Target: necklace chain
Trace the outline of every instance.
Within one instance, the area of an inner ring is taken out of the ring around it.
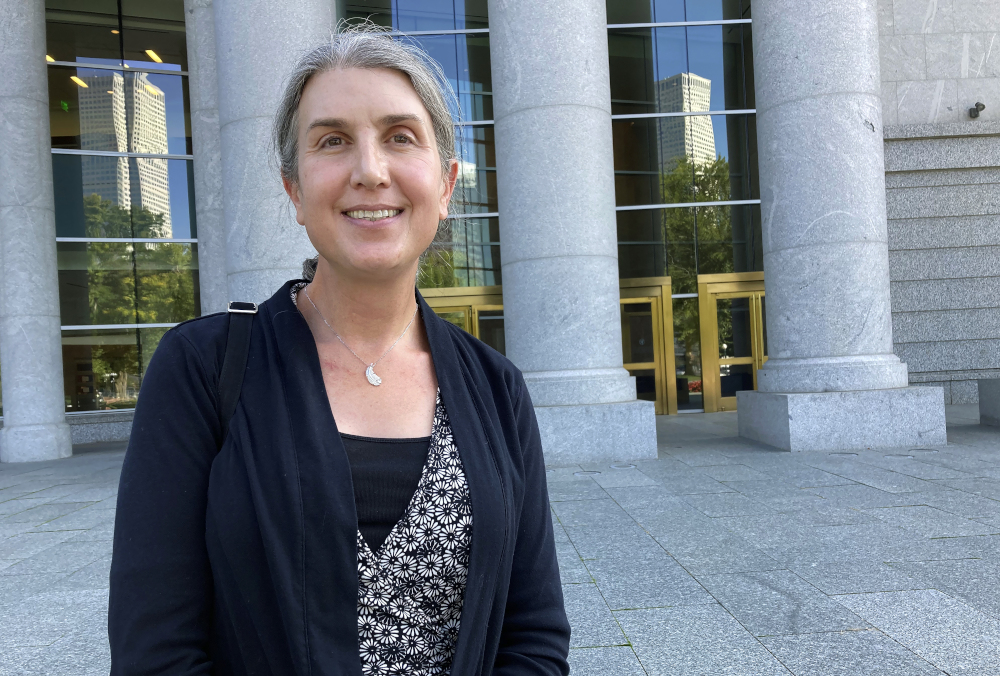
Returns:
[[[319,315],[323,322],[333,333],[338,340],[363,364],[373,369],[396,345],[406,334],[415,319],[419,306],[416,307],[410,321],[406,326],[400,335],[378,359],[370,364],[360,357],[343,339],[329,323],[323,314],[312,300],[308,293],[307,288],[303,286],[302,290],[309,302]]]

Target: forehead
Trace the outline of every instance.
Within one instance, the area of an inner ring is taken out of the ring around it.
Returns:
[[[416,115],[425,121],[429,120],[429,115],[407,76],[399,71],[387,69],[363,69],[352,68],[327,71],[313,76],[304,88],[299,107],[299,121],[306,124],[315,118],[332,117],[358,121],[362,118],[380,119],[389,115]]]

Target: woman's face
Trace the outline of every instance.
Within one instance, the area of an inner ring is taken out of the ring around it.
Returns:
[[[377,278],[413,273],[420,255],[431,244],[440,220],[444,219],[457,174],[457,161],[451,160],[448,175],[443,174],[431,118],[406,75],[393,70],[346,69],[329,71],[312,77],[303,91],[298,113],[298,184],[285,179],[285,187],[295,207],[297,221],[304,227],[322,259],[342,273]]]

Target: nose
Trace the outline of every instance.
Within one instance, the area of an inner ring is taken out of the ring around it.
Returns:
[[[357,146],[356,159],[352,177],[352,186],[359,188],[365,188],[371,190],[388,187],[391,183],[386,156],[377,137],[371,136],[359,141]]]

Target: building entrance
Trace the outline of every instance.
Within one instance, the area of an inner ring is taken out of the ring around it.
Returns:
[[[637,398],[655,402],[657,414],[677,413],[676,377],[673,366],[673,325],[671,307],[670,277],[620,280],[620,301],[624,367],[636,378]],[[482,340],[501,353],[505,353],[502,287],[498,286],[421,289],[424,299],[438,315]]]
[[[764,285],[763,272],[698,275],[699,310],[702,345],[704,408],[706,412],[731,411],[736,409],[736,392],[757,389],[757,372],[767,360]]]

